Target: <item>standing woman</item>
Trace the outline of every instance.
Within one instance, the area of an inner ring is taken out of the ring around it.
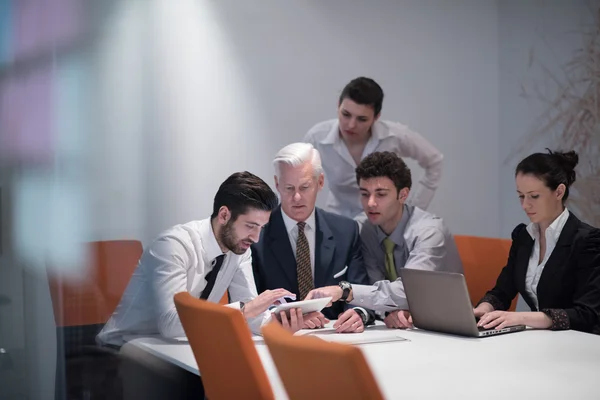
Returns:
[[[487,328],[501,328],[514,325],[523,324],[534,328],[558,330],[571,329],[587,332],[600,333],[600,230],[582,222],[564,206],[569,194],[569,189],[576,179],[575,167],[578,162],[578,156],[573,150],[565,153],[548,151],[548,153],[535,153],[522,160],[516,168],[516,188],[522,207],[531,221],[529,225],[519,224],[512,233],[512,244],[507,263],[497,280],[495,287],[485,295],[474,310],[475,316],[480,318],[478,325]],[[530,307],[531,312],[506,312],[512,301],[519,292]]]
[[[400,123],[379,120],[384,95],[382,88],[371,78],[360,77],[353,80],[345,86],[339,98],[337,118],[319,123],[310,129],[303,140],[312,144],[320,152],[330,193],[327,203],[327,209],[332,212],[364,222],[366,218],[361,205],[355,169],[363,158],[376,151],[390,151],[403,158],[415,159],[421,168],[425,169],[425,174],[413,188],[407,204],[427,210],[441,179],[443,159],[443,155],[423,137]]]

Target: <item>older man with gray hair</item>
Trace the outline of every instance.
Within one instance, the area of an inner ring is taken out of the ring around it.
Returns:
[[[275,186],[281,197],[281,206],[274,210],[261,235],[261,240],[252,247],[253,269],[258,292],[273,288],[283,288],[295,293],[298,299],[303,299],[315,287],[338,285],[343,288],[350,287],[349,283],[368,284],[368,276],[363,262],[358,224],[352,219],[327,212],[315,206],[317,195],[324,185],[324,177],[319,152],[310,143],[293,143],[281,149],[273,159]],[[333,306],[323,311],[325,317],[338,320],[334,325],[338,332],[362,332],[365,325],[372,321],[374,314],[360,307],[351,308],[343,296]],[[307,328],[321,327],[325,318],[316,318],[307,323]]]

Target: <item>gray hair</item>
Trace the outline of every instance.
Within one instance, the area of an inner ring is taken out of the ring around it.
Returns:
[[[273,165],[275,170],[276,176],[280,178],[280,167],[281,163],[284,163],[294,167],[298,167],[307,162],[311,162],[313,169],[314,177],[318,177],[323,171],[320,154],[318,150],[314,148],[313,144],[307,143],[299,142],[290,144],[282,148],[276,155],[273,161]]]

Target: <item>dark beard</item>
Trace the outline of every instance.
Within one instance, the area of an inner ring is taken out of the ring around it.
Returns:
[[[221,231],[220,238],[221,243],[228,249],[237,255],[242,255],[247,251],[238,246],[238,242],[233,230],[233,223],[230,219],[223,227]]]

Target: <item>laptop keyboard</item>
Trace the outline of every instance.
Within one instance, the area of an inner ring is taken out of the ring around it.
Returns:
[[[486,328],[478,326],[479,327],[477,327],[479,331],[485,331],[490,329],[488,327],[486,330]],[[480,318],[479,317],[475,317],[476,324],[478,323]]]

